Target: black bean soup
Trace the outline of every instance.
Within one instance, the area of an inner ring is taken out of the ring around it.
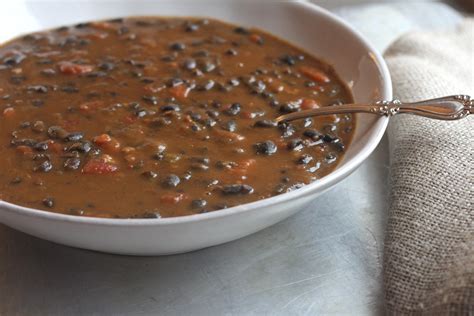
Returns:
[[[213,211],[269,197],[297,189],[330,173],[341,159],[352,137],[355,121],[351,115],[332,115],[277,125],[274,119],[282,114],[352,101],[351,93],[330,66],[301,50],[265,32],[232,25],[211,19],[141,17],[84,23],[26,35],[0,46],[0,199],[24,206],[82,216],[124,218],[173,217]]]

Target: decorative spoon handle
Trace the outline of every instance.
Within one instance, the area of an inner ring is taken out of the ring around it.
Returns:
[[[463,118],[474,112],[474,101],[467,95],[456,95],[410,103],[402,102],[398,100],[388,101],[381,101],[371,104],[348,104],[323,107],[316,109],[308,110],[286,114],[276,118],[276,122],[290,121],[308,117],[334,114],[357,113],[367,113],[385,116],[391,116],[403,113],[417,115],[440,120],[455,120]]]

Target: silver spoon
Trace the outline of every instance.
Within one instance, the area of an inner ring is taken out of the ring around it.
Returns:
[[[277,122],[291,121],[308,117],[336,114],[357,113],[367,113],[390,117],[394,115],[403,113],[416,115],[441,120],[457,120],[474,113],[474,101],[467,95],[456,95],[432,99],[411,103],[402,102],[398,100],[388,101],[380,101],[370,104],[347,104],[332,106],[327,106],[315,109],[300,111],[282,115],[276,118]]]

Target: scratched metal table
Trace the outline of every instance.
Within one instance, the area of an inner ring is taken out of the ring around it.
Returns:
[[[70,248],[34,238],[0,225],[0,315],[247,315],[309,315],[332,314],[368,315],[383,313],[383,301],[381,271],[383,232],[387,208],[388,142],[385,137],[374,154],[352,175],[315,201],[304,211],[272,227],[237,241],[187,254],[153,258],[115,256]],[[361,13],[345,8],[336,11],[354,22],[354,14],[360,14],[362,22],[375,9],[369,8]],[[393,38],[396,34],[412,27],[406,20],[401,20],[396,28],[387,29]],[[381,37],[379,28],[371,39],[382,50],[391,39]],[[371,27],[355,23],[357,27],[370,36]],[[401,8],[386,13],[396,18]],[[444,23],[447,16],[453,18],[453,12],[444,10]],[[429,17],[430,11],[423,10]]]

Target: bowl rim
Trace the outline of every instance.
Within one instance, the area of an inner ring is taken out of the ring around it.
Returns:
[[[92,224],[98,226],[156,226],[191,223],[198,221],[207,221],[247,212],[264,207],[270,207],[285,201],[289,201],[309,195],[319,188],[322,192],[339,179],[350,174],[374,151],[384,134],[389,121],[388,117],[379,117],[374,124],[377,131],[354,157],[349,160],[347,164],[339,168],[317,181],[296,190],[272,197],[216,211],[176,217],[160,218],[143,218],[131,219],[84,217],[53,212],[25,207],[0,200],[0,212],[8,212],[29,217],[39,217],[43,219],[82,224]],[[391,77],[387,66],[382,56],[364,36],[347,22],[325,9],[304,0],[296,0],[291,4],[300,6],[304,9],[320,15],[341,25],[343,29],[357,39],[371,54],[379,69],[382,86],[381,95],[386,98],[392,98],[392,86]]]

